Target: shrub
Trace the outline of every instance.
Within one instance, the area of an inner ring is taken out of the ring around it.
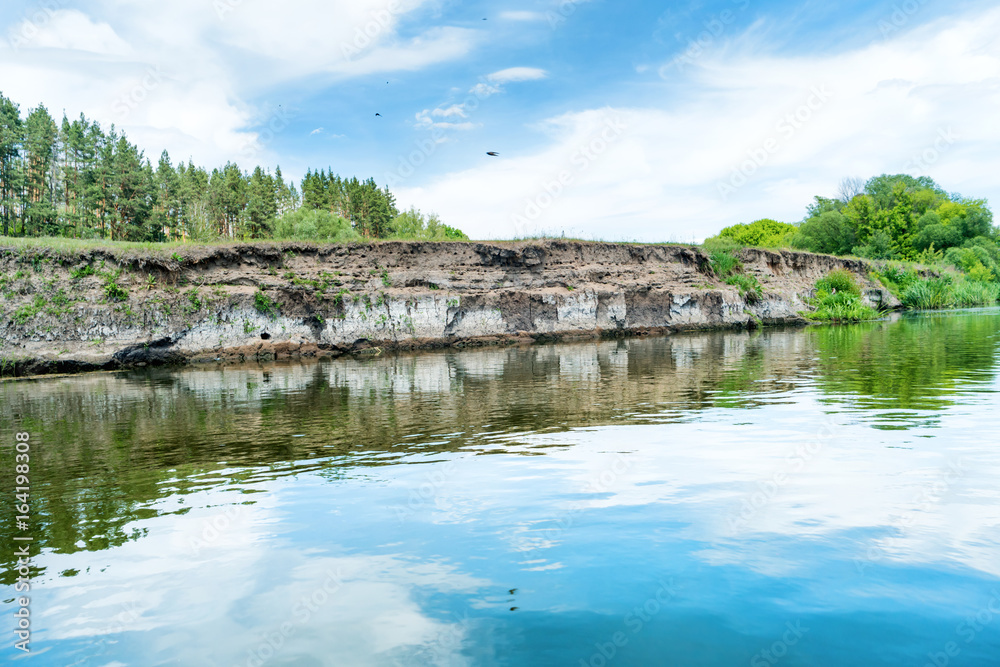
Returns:
[[[841,213],[837,211],[826,211],[805,221],[790,240],[792,246],[814,252],[842,255],[849,254],[856,243],[856,233],[850,221]]]
[[[818,291],[830,293],[847,293],[860,295],[861,291],[854,276],[851,272],[844,269],[836,269],[829,272],[827,276],[816,282],[815,286]]]
[[[880,315],[877,311],[862,302],[860,296],[844,292],[839,292],[835,294],[827,294],[812,301],[812,305],[816,307],[815,311],[803,314],[809,319],[818,321],[841,322],[856,322],[875,319]]]
[[[790,224],[776,221],[771,219],[760,219],[748,224],[743,223],[724,228],[719,234],[720,237],[732,239],[735,243],[746,246],[752,246],[775,247],[786,243],[788,238],[796,232],[796,227]]]
[[[949,307],[953,304],[953,296],[951,286],[951,280],[945,277],[915,282],[902,292],[900,299],[907,308],[918,309],[937,309]]]
[[[286,213],[274,223],[273,232],[273,238],[277,240],[293,240],[339,242],[355,241],[361,238],[350,222],[328,211],[313,209],[300,208],[296,210]]]
[[[424,215],[417,209],[412,207],[407,211],[400,213],[390,224],[391,232],[387,238],[401,240],[455,241],[468,240],[468,236],[458,229],[449,226],[442,223],[436,214]]]
[[[889,264],[880,269],[873,271],[873,276],[894,295],[898,298],[901,298],[902,292],[914,284],[920,281],[920,275],[913,269],[908,269],[898,264]]]
[[[810,320],[835,322],[855,322],[877,318],[879,314],[875,309],[862,302],[861,291],[853,274],[843,269],[836,269],[815,283],[816,296],[808,302],[816,308],[813,312],[803,314]]]

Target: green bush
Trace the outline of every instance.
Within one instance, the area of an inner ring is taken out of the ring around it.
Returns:
[[[731,254],[741,249],[741,245],[737,243],[731,238],[719,236],[707,238],[701,245],[702,249],[706,254],[711,255],[718,252],[725,252]]]
[[[468,240],[468,236],[461,231],[442,223],[436,214],[424,215],[417,208],[412,208],[395,217],[390,225],[391,231],[387,238],[399,240],[457,241]]]
[[[838,292],[833,294],[825,293],[816,297],[812,302],[816,309],[812,312],[804,313],[807,318],[818,321],[839,322],[857,322],[879,318],[879,313],[874,309],[863,303],[859,295],[846,292]]]
[[[830,293],[847,293],[860,295],[861,291],[854,276],[851,272],[844,269],[836,269],[829,272],[827,276],[816,282],[815,286],[818,291]]]
[[[294,240],[336,242],[358,241],[361,237],[348,221],[328,211],[315,209],[308,209],[303,207],[285,214],[274,223],[273,236],[276,240]]]
[[[903,291],[900,297],[901,302],[908,308],[915,309],[937,309],[950,307],[954,304],[950,278],[943,277],[917,282],[911,285]]]
[[[898,298],[901,298],[903,292],[912,285],[920,281],[921,279],[917,271],[911,268],[907,268],[899,264],[889,264],[880,269],[873,271],[873,276],[894,295]]]
[[[813,312],[803,314],[808,318],[817,321],[840,322],[855,322],[874,319],[880,315],[877,311],[863,302],[860,289],[853,273],[843,269],[835,269],[815,283],[816,296],[808,302],[816,308]]]
[[[83,267],[70,270],[70,276],[72,280],[79,280],[85,277],[90,276],[95,274],[95,270],[92,266],[88,264]]]
[[[850,221],[840,211],[826,211],[808,219],[799,227],[797,232],[790,239],[790,243],[793,247],[808,250],[812,252],[845,255],[850,253],[856,242],[856,233]]]
[[[789,237],[796,232],[796,227],[790,224],[776,221],[771,219],[760,219],[748,224],[741,223],[722,229],[718,236],[731,239],[736,243],[745,246],[768,247],[775,247],[786,244]]]

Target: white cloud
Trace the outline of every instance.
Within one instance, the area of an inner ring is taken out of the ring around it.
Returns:
[[[292,0],[276,13],[271,5],[237,0],[177,0],[168,4],[140,3],[122,0],[96,0],[83,10],[39,11],[11,24],[0,48],[3,93],[28,109],[42,102],[57,115],[63,108],[73,117],[81,111],[107,128],[113,123],[155,158],[163,147],[177,160],[192,157],[201,164],[215,165],[234,159],[244,166],[257,162],[275,164],[280,160],[269,148],[272,139],[289,125],[292,113],[247,103],[307,78],[323,86],[346,78],[386,71],[412,71],[464,56],[473,46],[476,31],[450,27],[429,27],[411,38],[398,35],[398,24],[405,14],[426,5],[430,0]]]
[[[1000,76],[1000,8],[969,16],[943,19],[884,42],[832,55],[807,57],[760,56],[744,50],[738,39],[702,56],[683,75],[669,71],[659,101],[636,106],[572,112],[540,124],[551,136],[545,148],[481,164],[399,192],[400,204],[438,212],[445,221],[479,238],[508,237],[542,230],[609,239],[689,240],[702,238],[729,224],[764,217],[800,220],[813,194],[833,195],[841,177],[903,172],[931,175],[948,189],[1000,201],[1000,191],[993,176],[1000,168],[1000,126],[994,120]],[[593,159],[580,156],[590,144],[600,147],[603,124],[617,118],[626,128]],[[723,186],[744,180],[745,184],[726,194]],[[560,172],[568,172],[569,184],[558,183]]]
[[[515,67],[502,70],[485,76],[482,81],[474,86],[469,92],[480,100],[505,91],[501,84],[542,79],[547,76],[547,72],[541,69],[526,67]],[[462,123],[438,122],[434,118],[468,118],[469,112],[466,103],[437,108],[430,110],[426,109],[416,114],[416,128],[433,128],[467,130],[477,127],[475,123],[467,122]]]
[[[12,48],[17,50],[23,47],[83,51],[104,55],[127,56],[132,52],[131,47],[115,33],[107,23],[96,23],[80,11],[60,9],[40,11],[36,16],[27,17],[8,31],[8,39]]]
[[[531,81],[546,78],[548,73],[543,69],[527,67],[512,67],[487,75],[469,91],[471,93],[482,99],[504,92],[503,84],[515,82]]]
[[[467,115],[463,105],[452,105],[451,107],[443,108],[437,108],[433,110],[423,110],[416,114],[416,127],[425,129],[436,128],[444,130],[471,130],[477,125],[468,121],[460,122],[434,120],[440,118],[460,118],[465,119]]]
[[[533,11],[504,11],[499,14],[499,18],[506,20],[519,21],[544,21],[546,18],[544,13]]]
[[[324,132],[324,128],[320,127],[313,130],[310,132],[310,136],[320,134]]]
[[[547,71],[538,68],[524,67],[512,67],[490,74],[486,77],[489,81],[500,83],[505,83],[526,81],[542,79],[547,76]]]

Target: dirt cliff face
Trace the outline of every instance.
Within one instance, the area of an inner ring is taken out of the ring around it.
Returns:
[[[0,249],[0,373],[5,376],[197,361],[219,362],[352,353],[377,355],[389,349],[474,345],[601,336],[618,336],[698,329],[754,327],[762,324],[805,323],[800,314],[815,281],[838,267],[855,272],[869,301],[887,308],[898,305],[890,294],[867,279],[867,265],[862,261],[786,251],[743,250],[744,271],[758,278],[764,290],[763,299],[749,304],[735,288],[717,281],[703,252],[688,246],[615,244],[553,241],[506,243],[442,243],[396,242],[345,245],[265,244],[190,247],[146,253],[105,249],[74,252]]]

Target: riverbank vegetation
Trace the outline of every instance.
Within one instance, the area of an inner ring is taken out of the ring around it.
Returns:
[[[309,171],[299,185],[285,179],[279,166],[272,172],[256,165],[250,172],[231,162],[210,171],[189,161],[175,164],[165,150],[155,164],[114,125],[108,130],[82,115],[72,122],[64,115],[59,124],[41,104],[23,116],[18,106],[0,93],[0,233],[6,237],[50,237],[135,242],[266,240],[348,241],[370,239],[458,240],[468,238],[460,231],[441,223],[434,215],[426,216],[415,210],[399,212],[394,195],[371,179],[343,178],[329,170]]]
[[[925,309],[990,305],[1000,300],[1000,231],[993,225],[993,215],[986,201],[947,192],[931,178],[901,174],[877,176],[866,181],[845,179],[836,198],[815,197],[802,222],[788,223],[767,219],[727,227],[704,243],[707,249],[722,243],[756,247],[797,249],[820,253],[866,258],[873,261],[872,279],[881,283],[908,308]],[[848,297],[840,290],[825,293],[817,284],[817,311],[811,315],[819,319],[838,319],[824,316],[849,312],[856,306],[847,306]]]

